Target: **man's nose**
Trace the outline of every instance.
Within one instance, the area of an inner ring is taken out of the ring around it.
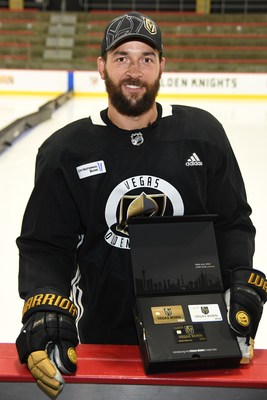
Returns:
[[[132,61],[129,66],[128,70],[127,71],[127,75],[130,76],[135,79],[143,75],[142,74],[141,68],[139,63],[137,62]]]

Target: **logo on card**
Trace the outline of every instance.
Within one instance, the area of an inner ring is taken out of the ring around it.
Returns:
[[[202,306],[201,309],[202,313],[207,315],[209,312],[209,308],[206,306]]]
[[[90,163],[89,163],[76,167],[77,172],[80,179],[83,179],[92,176],[100,174],[107,172],[106,171],[105,165],[103,160],[99,160],[101,161],[97,161]]]
[[[167,316],[171,316],[172,314],[172,308],[171,307],[167,307],[167,309],[165,306],[164,311],[165,315]]]
[[[186,334],[189,335],[193,335],[194,333],[194,329],[193,325],[185,325],[184,328]]]

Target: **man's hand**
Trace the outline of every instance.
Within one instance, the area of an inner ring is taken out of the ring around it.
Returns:
[[[243,364],[248,363],[253,359],[254,341],[263,310],[263,306],[267,299],[267,283],[265,275],[261,271],[247,268],[237,268],[232,271],[231,284],[230,288],[225,293],[225,300],[228,312],[227,316],[229,324],[235,333],[237,338],[242,355],[241,363]]]
[[[77,359],[75,349],[78,343],[77,329],[75,323],[74,315],[69,313],[70,307],[73,312],[75,306],[69,300],[59,295],[54,296],[53,298],[51,293],[43,295],[39,294],[33,297],[35,300],[38,295],[38,301],[28,303],[23,318],[23,327],[16,341],[17,349],[21,363],[26,363],[33,376],[36,380],[39,387],[52,399],[56,399],[62,390],[64,385],[64,380],[61,374],[72,374],[76,372],[77,366]],[[55,305],[55,302],[65,307],[60,308]],[[58,300],[59,296],[62,301]],[[34,303],[34,307],[30,306]],[[55,300],[54,303],[51,299]]]

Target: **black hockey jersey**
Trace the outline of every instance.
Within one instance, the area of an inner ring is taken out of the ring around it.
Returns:
[[[229,282],[229,271],[236,266],[252,267],[255,230],[250,219],[251,210],[247,202],[244,185],[237,162],[222,126],[212,115],[205,111],[187,106],[162,106],[158,104],[158,120],[144,129],[132,131],[122,130],[112,124],[105,109],[98,115],[71,123],[50,136],[40,148],[37,156],[35,185],[27,206],[23,220],[21,236],[17,239],[20,255],[19,290],[23,299],[33,290],[46,286],[55,288],[67,295],[71,295],[79,309],[78,322],[80,340],[84,343],[137,343],[132,311],[134,297],[130,257],[130,243],[127,228],[127,218],[137,212],[141,203],[147,215],[219,214],[215,224],[215,230],[224,284],[227,289]]]

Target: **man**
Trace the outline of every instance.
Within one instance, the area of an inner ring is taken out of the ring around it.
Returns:
[[[155,101],[165,63],[160,30],[156,23],[140,13],[132,12],[115,19],[107,26],[102,43],[101,54],[97,61],[100,75],[105,82],[108,95],[108,108],[99,114],[71,123],[48,138],[41,147],[37,157],[35,186],[26,209],[21,234],[17,241],[20,252],[19,292],[25,303],[23,314],[23,329],[16,342],[21,362],[25,362],[43,390],[51,397],[56,397],[64,385],[60,372],[71,373],[76,371],[75,347],[78,343],[75,320],[77,325],[80,343],[107,343],[136,344],[137,340],[132,311],[134,298],[130,256],[130,247],[127,223],[129,216],[139,215],[218,214],[215,229],[224,286],[228,294],[229,322],[238,334],[245,338],[254,337],[266,297],[264,289],[265,275],[256,270],[256,275],[262,284],[248,283],[252,265],[255,230],[249,217],[251,210],[247,202],[243,181],[234,155],[221,124],[211,115],[203,110],[184,106],[163,107]],[[247,316],[247,323],[242,325],[234,317],[241,309]],[[251,346],[247,340],[246,348]]]

